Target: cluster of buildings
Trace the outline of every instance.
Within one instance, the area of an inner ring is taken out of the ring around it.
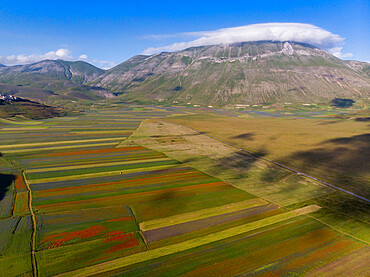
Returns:
[[[4,95],[0,94],[0,100],[15,100],[19,99],[18,97],[11,95]]]

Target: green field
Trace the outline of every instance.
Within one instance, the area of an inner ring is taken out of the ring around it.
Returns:
[[[0,176],[1,180],[0,201],[0,263],[4,276],[96,276],[216,276],[252,275],[257,276],[338,276],[349,273],[362,277],[369,270],[369,203],[242,151],[209,136],[213,136],[301,170],[300,164],[294,159],[294,153],[308,151],[326,141],[348,147],[366,147],[362,137],[353,144],[342,137],[359,137],[366,131],[367,123],[350,120],[325,119],[325,114],[319,119],[311,115],[304,119],[276,118],[227,110],[212,110],[181,108],[127,106],[123,108],[88,111],[83,115],[34,121],[0,120]],[[368,172],[361,166],[355,174],[348,168],[342,185],[349,190],[366,196]],[[319,162],[306,172],[320,179],[334,182],[333,177],[343,164],[330,159],[331,173]],[[364,163],[364,157],[358,154],[357,158]]]

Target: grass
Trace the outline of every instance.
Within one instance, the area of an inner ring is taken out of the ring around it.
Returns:
[[[264,161],[188,128],[167,121],[188,121],[194,124],[209,124],[209,134],[225,134],[231,130],[235,135],[230,140],[258,146],[256,151],[265,158],[284,150],[281,139],[289,142],[298,137],[298,144],[293,146],[295,152],[309,150],[326,139],[329,147],[357,149],[366,145],[366,136],[354,133],[358,122],[343,116],[339,119],[330,119],[339,113],[307,115],[307,119],[292,119],[300,113],[268,119],[273,112],[248,113],[248,118],[236,118],[247,113],[234,111],[199,109],[199,115],[173,117],[165,120],[156,118],[166,115],[194,112],[186,108],[163,108],[144,107],[135,111],[130,107],[118,107],[110,110],[87,111],[84,115],[43,120],[37,127],[49,127],[45,129],[27,129],[28,124],[16,124],[21,129],[1,131],[0,138],[11,152],[0,158],[0,169],[19,176],[20,169],[24,169],[31,184],[33,210],[36,215],[36,265],[39,276],[88,274],[144,276],[205,275],[278,275],[322,273],[340,260],[349,268],[350,262],[344,259],[358,252],[360,257],[357,261],[366,268],[363,249],[368,239],[368,205],[309,179]],[[0,213],[9,218],[0,220],[0,264],[9,275],[31,272],[30,255],[31,228],[27,208],[27,195],[18,177],[10,186],[0,204]],[[118,135],[131,135],[111,145],[104,145]],[[283,137],[271,137],[263,142],[263,137],[269,133],[275,133],[280,129]],[[314,129],[317,124],[320,131],[327,129],[327,134],[318,139]],[[1,128],[14,128],[13,123],[0,122]],[[350,138],[342,136],[340,128],[351,131]],[[292,121],[292,130],[281,130],[288,121]],[[213,119],[220,119],[221,130],[213,130],[216,126]],[[243,129],[254,124],[255,132],[248,132]],[[19,268],[15,268],[15,259],[9,257],[19,257]],[[318,157],[317,151],[311,151],[314,158]],[[345,160],[348,155],[340,150]],[[355,177],[344,176],[347,181]],[[356,178],[361,179],[365,175],[359,174]],[[294,157],[287,152],[287,158]],[[226,126],[230,122],[230,130]]]
[[[113,171],[117,171],[124,172],[128,170],[139,168],[155,167],[159,166],[170,165],[178,164],[178,162],[170,159],[164,158],[160,158],[158,159],[147,159],[142,161],[138,160],[139,161],[125,162],[118,162],[113,165],[104,165],[99,167],[89,166],[81,166],[82,168],[78,166],[71,169],[62,170],[58,171],[48,171],[36,173],[27,174],[27,177],[30,181],[40,179],[44,179],[48,178],[49,179],[68,176],[79,175],[83,175],[97,173],[103,173]]]
[[[34,148],[30,148],[13,150],[2,150],[3,153],[10,154],[15,154],[20,153],[22,154],[26,152],[49,152],[49,150],[54,150],[71,149],[82,148],[88,146],[88,147],[105,146],[111,146],[115,145],[120,141],[118,140],[114,141],[116,142],[102,143],[98,143],[74,145],[63,146],[53,147]]]
[[[97,273],[101,273],[123,267],[153,259],[194,248],[217,241],[219,241],[230,237],[239,235],[256,229],[265,227],[272,224],[284,221],[309,212],[314,207],[308,207],[301,210],[291,211],[254,222],[246,224],[213,234],[208,235],[203,237],[164,247],[136,254],[109,262],[103,263],[97,266],[88,267],[75,271],[62,274],[60,276],[89,276],[92,272]]]
[[[7,145],[0,145],[0,150],[7,149],[12,148],[10,149],[19,148],[28,148],[44,146],[53,145],[59,145],[74,144],[83,143],[96,142],[107,141],[118,140],[122,140],[122,137],[118,137],[114,138],[110,138],[94,139],[77,140],[59,141],[50,142],[34,143],[15,144]]]
[[[48,178],[40,179],[36,179],[29,182],[31,184],[37,184],[49,182],[65,181],[70,180],[82,179],[96,177],[108,176],[119,175],[122,171],[122,169],[121,169],[117,171],[109,171],[94,173],[77,175],[60,177]],[[175,164],[173,165],[166,165],[156,166],[146,167],[142,167],[131,169],[127,169],[125,170],[125,174],[140,172],[157,170],[166,169],[177,166]]]
[[[22,217],[16,217],[4,219],[0,219],[0,249],[1,257],[6,257],[19,256],[23,254],[31,252],[30,245],[32,227],[31,226],[31,220],[29,216],[24,216]]]
[[[296,169],[364,196],[370,196],[368,179],[369,175],[364,165],[368,163],[368,146],[369,136],[368,124],[364,122],[338,118],[329,120],[319,119],[294,119],[281,117],[277,118],[260,117],[244,118],[217,116],[209,114],[201,115],[187,115],[168,118],[167,121],[183,124],[253,152],[260,153],[265,157]]]
[[[146,159],[139,159],[131,161],[110,162],[100,163],[88,164],[72,166],[64,166],[47,168],[37,169],[33,169],[27,170],[27,174],[37,173],[41,173],[55,171],[68,171],[76,169],[82,169],[99,167],[106,166],[113,167],[117,165],[126,165],[143,162],[152,162],[168,160],[170,160],[165,157],[157,158],[146,157]],[[31,178],[29,176],[29,179],[33,179]]]
[[[249,199],[254,198],[254,196],[234,188],[231,189],[215,192],[178,197],[152,201],[148,202],[142,202],[133,204],[132,207],[139,222],[148,221],[175,216],[182,213],[191,213],[205,209],[215,209],[219,206],[227,205],[231,205],[236,202],[240,202]]]
[[[193,212],[183,214],[179,214],[169,217],[151,220],[140,223],[140,228],[142,231],[146,231],[178,224],[205,218],[213,216],[220,215],[227,213],[235,212],[244,209],[255,207],[269,203],[261,199],[252,199],[247,201],[238,202],[227,205],[214,207],[214,208],[205,209]]]
[[[16,193],[16,195],[14,207],[13,216],[17,216],[26,215],[30,214],[28,203],[29,199],[27,198],[29,197],[28,192],[18,192],[20,193]]]
[[[360,239],[365,239],[364,235],[369,229],[366,216],[361,210],[368,209],[368,204],[349,195],[336,191],[317,182],[297,174],[292,175],[290,171],[249,155],[212,138],[181,125],[170,123],[166,121],[152,120],[145,121],[129,140],[155,150],[164,152],[168,156],[209,174],[227,181],[239,188],[278,205],[289,208],[311,204],[315,204],[327,208],[330,213],[322,213],[328,216],[328,225]],[[179,143],[171,143],[171,140],[163,144],[158,144],[155,138],[160,136],[178,138]],[[194,120],[201,120],[205,115],[196,115]],[[259,155],[267,155],[262,150]],[[314,218],[320,213],[313,213]],[[357,228],[346,228],[352,225]],[[325,223],[325,217],[321,217]],[[276,121],[281,119],[272,119]]]
[[[59,273],[83,267],[89,266],[114,259],[116,258],[125,256],[145,250],[144,245],[139,235],[135,234],[138,245],[117,250],[113,252],[107,252],[115,246],[125,241],[110,241],[105,238],[68,245],[47,250],[37,251],[36,256],[39,268],[39,274],[42,276],[52,276]]]
[[[28,252],[28,254],[4,258],[0,258],[0,262],[1,274],[4,276],[32,276],[32,269],[31,256]]]

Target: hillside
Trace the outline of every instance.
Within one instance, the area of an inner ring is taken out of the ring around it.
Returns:
[[[150,56],[138,55],[105,72],[90,83],[124,95],[125,100],[157,101],[164,103],[172,103],[213,104],[219,105],[240,103],[249,104],[284,102],[310,103],[327,102],[336,97],[359,99],[368,96],[370,92],[370,81],[368,73],[369,64],[352,61],[343,61],[325,51],[310,45],[293,42],[282,42],[262,41],[195,47],[176,52],[155,54]]]
[[[37,102],[22,98],[17,98],[17,100],[0,100],[0,118],[8,118],[17,116],[21,116],[30,119],[42,119],[55,117],[62,116],[66,115],[66,111],[62,108],[41,104]]]
[[[71,100],[81,99],[92,100],[110,98],[116,96],[111,92],[102,88],[87,86],[86,83],[93,80],[105,72],[104,71],[92,65],[82,61],[71,62],[60,60],[45,60],[33,64],[3,67],[0,68],[0,92],[4,94],[18,94],[21,96],[26,97],[40,101],[44,101],[51,102],[56,99]],[[51,93],[54,97],[50,98]]]

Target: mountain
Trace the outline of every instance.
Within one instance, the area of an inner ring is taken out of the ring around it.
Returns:
[[[283,102],[313,103],[322,102],[328,102],[335,98],[352,98],[357,99],[370,96],[369,64],[352,61],[343,61],[323,50],[307,44],[292,42],[259,41],[196,47],[169,53],[165,52],[148,56],[140,55],[134,57],[103,73],[90,83],[96,86],[103,87],[119,94],[126,100],[156,101],[164,103],[179,103],[208,104],[219,105],[241,103],[251,104]]]
[[[370,76],[370,64],[366,62],[362,62],[353,60],[346,61],[346,63],[352,68],[356,70],[358,70],[362,72],[368,76],[369,78]]]
[[[5,65],[1,64],[0,63],[0,67],[7,67]]]
[[[90,100],[110,98],[116,96],[111,92],[101,87],[92,87],[85,84],[90,82],[106,72],[105,71],[83,61],[77,61],[73,62],[60,60],[45,60],[31,64],[4,67],[0,67],[0,92],[3,94],[19,94],[20,96],[27,97],[40,101],[50,101],[54,99],[62,99],[66,100],[77,99],[83,99]],[[49,98],[50,94],[54,94],[55,98]],[[36,94],[32,96],[32,90]]]

